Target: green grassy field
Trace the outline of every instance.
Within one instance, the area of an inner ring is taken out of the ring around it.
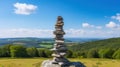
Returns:
[[[22,58],[18,59],[20,58],[15,59],[5,58],[0,58],[0,67],[39,67],[42,61],[49,59],[47,58],[24,58],[20,59]],[[68,59],[73,62],[75,61],[77,61],[75,62],[80,61],[86,65],[86,67],[120,67],[120,60],[105,59],[81,59],[77,58],[75,59],[71,58],[73,59]]]

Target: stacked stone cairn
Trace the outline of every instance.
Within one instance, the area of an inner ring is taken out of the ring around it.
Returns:
[[[80,62],[71,62],[64,57],[66,54],[68,49],[67,48],[65,44],[64,45],[64,40],[63,35],[65,35],[65,33],[63,29],[64,21],[63,23],[63,18],[60,16],[58,16],[56,25],[55,26],[55,31],[53,32],[55,36],[55,43],[53,47],[53,49],[51,49],[53,52],[52,57],[53,55],[53,60],[47,60],[43,61],[42,65],[40,66],[43,67],[86,67]]]
[[[53,60],[53,64],[65,65],[69,63],[69,61],[65,58],[64,57],[67,51],[67,49],[64,43],[64,40],[63,35],[65,35],[65,33],[63,29],[64,21],[63,23],[63,18],[60,16],[58,16],[56,25],[55,26],[56,31],[55,29],[54,33],[55,37],[55,41],[54,48],[51,50],[55,53],[52,54],[53,58],[54,56]]]

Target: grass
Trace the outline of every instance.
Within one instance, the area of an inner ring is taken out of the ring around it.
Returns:
[[[0,67],[39,67],[40,65],[43,61],[49,59],[47,58],[18,58],[14,59],[8,58],[0,58]],[[75,58],[77,59],[72,58],[70,59],[69,60],[73,62],[78,62],[79,61],[83,63],[88,67],[120,67],[120,60],[106,59],[83,59]]]
[[[50,48],[54,45],[48,45],[40,44],[41,47],[48,48]]]

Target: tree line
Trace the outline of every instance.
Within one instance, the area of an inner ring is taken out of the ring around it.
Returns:
[[[94,41],[82,43],[74,44],[70,46],[68,45],[69,48],[72,52],[73,50],[73,57],[77,57],[92,58],[105,58],[116,59],[120,59],[120,38],[109,38],[111,39],[106,39],[102,40]]]
[[[42,48],[31,47],[27,47],[23,45],[12,45],[8,44],[10,45],[5,45],[1,47],[0,48],[0,57],[7,57],[16,58],[20,58],[24,57],[22,58],[34,57],[38,57],[51,58],[52,56],[50,55],[54,52],[50,51],[50,49]],[[66,57],[72,57],[72,52],[68,50]]]
[[[120,59],[120,48],[118,49],[107,48],[105,49],[99,49],[94,48],[84,51],[80,50],[78,51],[74,51],[73,53],[73,57],[74,57],[77,58],[75,57],[84,58],[102,58],[115,59]]]
[[[7,45],[0,47],[0,57],[9,57],[13,58],[22,57],[41,57],[50,58],[51,57],[52,51],[48,50],[50,49],[40,48],[30,47],[26,47],[22,45]],[[85,51],[86,50],[80,50],[74,51],[76,50],[71,50],[71,49],[67,51],[67,53],[66,57],[71,58],[103,58],[116,59],[120,59],[120,48],[116,49],[109,48],[103,49],[99,49],[94,48],[90,49]]]
[[[50,50],[41,48],[30,47],[26,47],[22,45],[6,45],[1,47],[0,48],[0,57],[9,57],[13,58],[22,57],[47,57],[45,58],[50,57],[51,57],[51,53],[52,53]]]

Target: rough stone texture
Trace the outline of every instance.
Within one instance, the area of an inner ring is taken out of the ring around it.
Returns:
[[[63,38],[65,34],[63,27],[64,24],[63,19],[61,16],[58,16],[57,21],[55,25],[55,31],[53,33],[55,36],[55,43],[53,47],[53,49],[51,49],[53,52],[52,56],[54,57],[52,61],[53,64],[64,65],[68,63],[69,63],[69,59],[68,61],[64,56],[65,56],[68,49],[67,48],[65,44],[64,43],[64,38]]]
[[[55,43],[53,47],[53,49],[51,49],[53,52],[52,57],[53,55],[53,60],[47,60],[42,63],[42,67],[85,67],[82,63],[78,62],[71,62],[64,57],[66,54],[68,49],[67,48],[65,44],[64,43],[64,37],[65,33],[63,27],[64,24],[63,19],[61,16],[58,16],[57,21],[55,25],[55,31],[53,32],[55,36]]]
[[[53,64],[51,60],[45,60],[42,64],[42,66],[40,67],[87,67],[82,64],[83,63],[77,62],[70,62],[68,65],[64,66],[65,65],[62,66],[58,64]]]

